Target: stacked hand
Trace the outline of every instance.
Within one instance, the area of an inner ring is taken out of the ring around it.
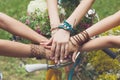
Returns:
[[[51,49],[52,53],[50,57],[50,58],[55,60],[56,63],[60,62],[58,60],[60,59],[61,63],[62,62],[64,58],[68,55],[68,45],[70,34],[71,33],[67,31],[62,29],[58,29],[52,36],[52,38],[45,44],[46,46],[44,47]]]

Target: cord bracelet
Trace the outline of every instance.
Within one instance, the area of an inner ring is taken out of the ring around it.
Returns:
[[[90,38],[88,33],[86,32],[88,31],[84,31],[79,34],[72,37],[73,40],[79,45],[81,45],[88,41]],[[73,44],[77,46],[75,43],[72,42],[74,41],[70,40],[72,43]],[[81,36],[80,37],[80,35],[81,35]],[[82,37],[82,38],[81,39],[81,37]]]

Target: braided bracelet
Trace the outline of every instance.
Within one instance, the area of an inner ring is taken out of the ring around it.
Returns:
[[[37,57],[35,58],[40,59],[45,58],[46,54],[45,56],[45,49],[42,47],[38,45],[31,44],[31,53],[30,58]],[[42,50],[44,51],[41,51]]]

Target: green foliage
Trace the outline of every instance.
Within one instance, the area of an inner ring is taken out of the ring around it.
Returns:
[[[22,15],[26,14],[26,12],[27,6],[30,0],[21,0],[23,1],[19,0],[9,0],[11,1],[7,0],[0,0],[0,11],[5,13],[15,18],[19,19]]]
[[[94,5],[93,3],[93,8],[95,8],[96,9],[98,14],[99,14],[100,19],[104,19],[103,18],[113,14],[117,11],[120,10],[119,3],[120,5],[120,1],[118,0],[95,0]]]
[[[120,26],[116,26],[116,27],[103,33],[101,34],[102,36],[111,35],[119,35],[120,33]]]
[[[28,25],[30,28],[32,28],[33,30],[38,31],[39,34],[42,34],[43,36],[50,37],[50,34],[52,34],[50,33],[50,23],[49,22],[48,14],[47,11],[43,13],[43,12],[40,11],[39,9],[36,9],[34,13],[32,13],[32,14],[27,16],[26,15],[20,18],[20,21],[26,24],[26,25]],[[37,13],[40,13],[39,15]],[[42,13],[42,14],[41,13]],[[43,15],[44,14],[44,15]],[[39,31],[38,30],[39,30]]]
[[[103,73],[105,74],[100,75],[97,80],[117,80],[117,76],[114,74],[109,74]]]
[[[111,58],[102,51],[98,50],[100,51],[94,51],[90,53],[89,54],[89,61],[94,67],[97,72],[101,74],[101,73],[108,72],[109,70],[113,70],[116,74],[116,70],[117,72],[120,68],[120,65],[119,67],[120,63],[119,64],[118,60],[114,59]]]
[[[18,19],[22,16],[26,14],[26,12],[27,6],[30,0],[21,0],[23,1],[19,0],[0,0],[0,12],[6,13],[8,15],[14,18]],[[7,32],[0,29],[0,38],[5,39],[9,39],[11,36],[11,34]]]

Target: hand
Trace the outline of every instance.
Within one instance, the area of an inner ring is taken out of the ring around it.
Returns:
[[[51,48],[52,54],[51,58],[52,57],[54,57],[56,63],[58,63],[60,57],[60,61],[62,62],[66,55],[67,57],[68,53],[68,43],[70,35],[70,32],[66,31],[62,29],[59,29],[52,37],[48,43],[46,44],[48,45],[52,44]]]
[[[78,55],[78,53],[80,50],[81,45],[77,43],[75,39],[72,37],[71,36],[69,43],[69,53],[72,53],[72,60],[74,63]]]
[[[80,48],[83,44],[89,40],[90,38],[87,32],[85,31],[81,32],[81,33],[71,37],[70,40],[70,41],[73,47],[74,44],[75,48],[74,46],[75,49],[72,51],[74,51],[72,59],[73,59],[74,62],[76,58],[77,55],[78,57],[78,52],[81,51]]]

